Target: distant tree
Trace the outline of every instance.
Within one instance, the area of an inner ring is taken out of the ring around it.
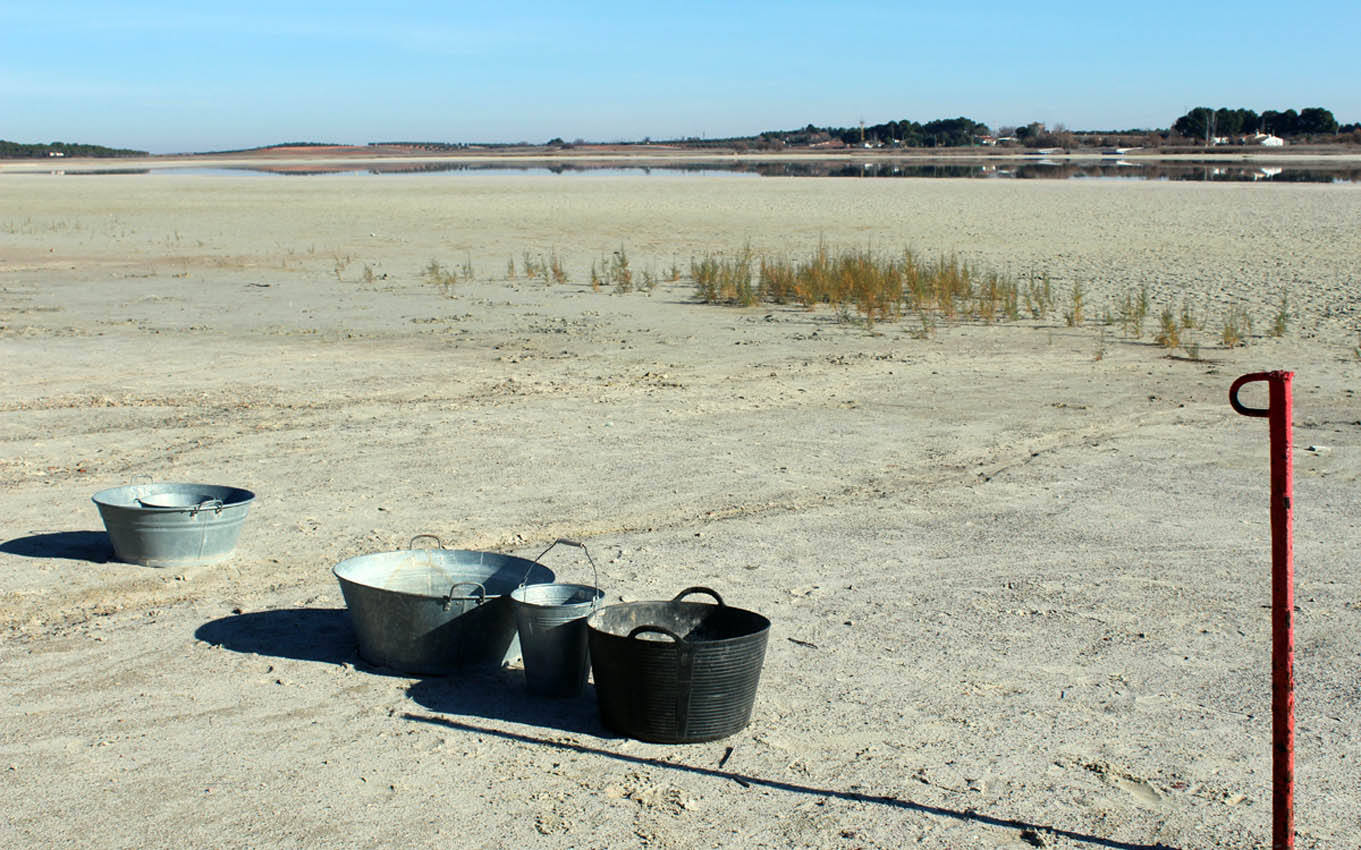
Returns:
[[[1220,108],[1215,111],[1214,126],[1214,135],[1227,137],[1256,132],[1260,123],[1260,118],[1254,111],[1246,109],[1234,109]]]
[[[1331,111],[1320,107],[1309,107],[1301,110],[1298,117],[1298,132],[1302,134],[1316,135],[1333,134],[1338,131],[1338,124]]]
[[[1019,142],[1028,147],[1039,148],[1061,147],[1066,148],[1077,146],[1077,137],[1065,128],[1063,124],[1058,124],[1052,130],[1043,123],[1037,121],[1015,129],[1015,136]]]
[[[953,119],[940,119],[922,124],[921,133],[929,146],[963,146],[975,144],[978,137],[989,134],[988,126],[965,117],[961,116]]]
[[[1201,106],[1192,109],[1173,123],[1172,130],[1179,135],[1190,139],[1205,140],[1212,135],[1212,128],[1216,115],[1215,111],[1208,107]]]
[[[1298,135],[1299,131],[1299,117],[1294,109],[1288,109],[1283,112],[1268,110],[1261,113],[1262,132],[1273,134],[1282,137],[1288,137]]]

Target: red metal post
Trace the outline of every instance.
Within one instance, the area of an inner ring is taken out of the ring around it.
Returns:
[[[1268,418],[1270,432],[1272,559],[1272,673],[1273,767],[1273,850],[1294,850],[1294,689],[1293,666],[1294,641],[1293,622],[1293,484],[1291,371],[1274,371],[1244,375],[1234,382],[1229,392],[1231,405],[1239,414]],[[1268,385],[1268,405],[1266,409],[1247,408],[1238,401],[1238,391],[1244,384],[1264,380]]]

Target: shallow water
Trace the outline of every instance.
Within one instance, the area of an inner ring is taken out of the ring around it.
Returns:
[[[276,177],[442,175],[603,177],[642,176],[661,178],[702,177],[754,178],[759,177],[817,177],[1096,180],[1301,183],[1361,183],[1361,165],[1350,163],[1334,165],[1315,162],[1302,165],[1175,160],[1124,160],[1113,157],[1078,161],[1028,160],[999,161],[921,160],[888,160],[868,162],[855,160],[704,162],[673,162],[655,166],[553,162],[518,165],[478,162],[411,162],[371,163],[361,167],[328,164],[236,166],[205,168],[168,166],[126,168],[58,169],[47,172],[55,176],[172,174],[191,176],[255,176]]]

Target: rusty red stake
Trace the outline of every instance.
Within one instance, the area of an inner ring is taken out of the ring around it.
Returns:
[[[1293,666],[1294,641],[1293,622],[1293,511],[1292,413],[1291,382],[1294,372],[1275,371],[1242,375],[1232,385],[1229,392],[1230,405],[1241,415],[1269,418],[1271,473],[1272,579],[1272,674],[1273,770],[1273,850],[1294,850],[1294,689]],[[1268,385],[1268,408],[1262,409],[1244,407],[1237,398],[1243,384],[1264,380]]]

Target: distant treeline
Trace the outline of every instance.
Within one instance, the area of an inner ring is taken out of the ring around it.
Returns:
[[[57,156],[64,157],[85,157],[106,158],[147,156],[147,151],[113,148],[97,145],[55,141],[44,144],[27,144],[0,140],[0,158],[45,158]]]
[[[1312,107],[1299,110],[1287,109],[1283,111],[1267,110],[1259,114],[1253,110],[1241,108],[1212,108],[1203,106],[1194,108],[1174,122],[1171,129],[1178,135],[1192,139],[1211,139],[1263,133],[1285,138],[1310,137],[1315,140],[1324,141],[1318,137],[1336,136],[1340,134],[1354,134],[1361,130],[1361,124],[1340,125],[1330,110],[1320,107]]]
[[[688,138],[668,141],[665,143],[692,146],[725,145],[747,146],[765,149],[792,147],[826,146],[925,147],[965,146],[977,144],[991,132],[986,125],[965,117],[932,120],[924,123],[909,120],[891,121],[871,125],[848,127],[819,127],[811,123],[801,129],[765,131],[755,136],[714,139]]]
[[[919,147],[961,146],[977,144],[980,138],[990,134],[989,128],[984,124],[962,116],[957,118],[939,119],[921,123],[906,119],[864,126],[819,128],[811,124],[800,130],[784,131],[765,131],[759,138],[768,142],[777,141],[785,144],[804,145],[833,140],[852,146],[862,144]]]

